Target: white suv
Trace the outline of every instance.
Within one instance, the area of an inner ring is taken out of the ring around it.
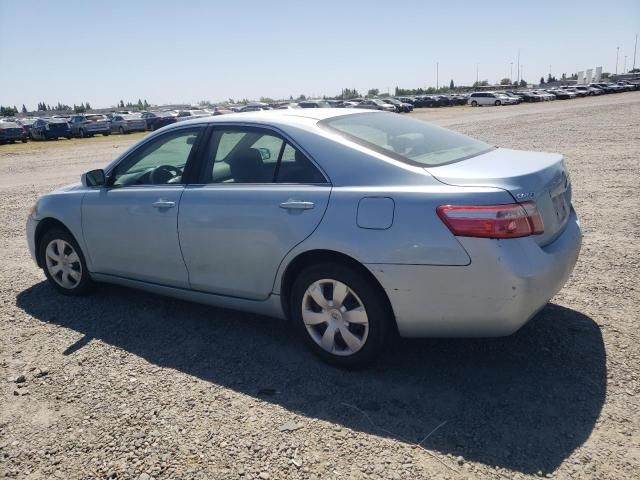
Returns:
[[[478,106],[493,105],[498,106],[506,104],[512,104],[516,103],[516,100],[512,98],[502,94],[494,92],[476,92],[471,94],[468,100],[468,104],[475,107]]]

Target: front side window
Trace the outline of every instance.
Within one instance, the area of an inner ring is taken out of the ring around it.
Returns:
[[[183,183],[182,177],[188,160],[198,135],[200,128],[182,129],[165,134],[147,143],[127,157],[115,169],[112,182],[112,186],[155,185],[178,184]]]
[[[326,179],[309,159],[297,149],[273,132],[256,128],[244,127],[223,127],[215,130],[212,136],[204,172],[204,183],[254,184],[275,183],[326,183]]]
[[[389,113],[376,113],[372,112],[339,116],[320,121],[318,125],[340,134],[347,139],[397,160],[425,167],[433,167],[463,160],[493,150],[493,146],[458,133],[407,117]]]

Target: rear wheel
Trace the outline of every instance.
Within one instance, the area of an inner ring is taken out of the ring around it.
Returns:
[[[103,136],[109,136],[110,134],[110,132],[105,132],[104,131]]]
[[[22,143],[27,143],[27,138],[23,138],[21,139]]]
[[[500,100],[496,100],[494,104],[495,106],[499,106],[501,105],[501,101]]]
[[[60,228],[54,228],[45,233],[40,243],[39,252],[42,267],[49,282],[56,290],[66,295],[81,295],[87,293],[93,284],[88,271],[84,255],[74,238],[67,230]]]
[[[81,128],[79,131],[79,134],[80,138],[86,138],[87,136],[85,130]]]
[[[476,102],[475,100],[471,102],[472,107],[477,107],[478,105],[477,100]]]
[[[125,134],[124,128],[123,127],[119,127],[119,132],[121,135]]]
[[[375,285],[365,276],[353,268],[338,264],[328,263],[309,267],[303,271],[294,282],[290,299],[290,308],[291,320],[309,348],[326,362],[343,367],[357,367],[372,361],[382,348],[387,330],[388,310]]]

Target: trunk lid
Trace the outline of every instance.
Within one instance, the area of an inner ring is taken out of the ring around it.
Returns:
[[[517,202],[535,201],[544,223],[544,233],[535,236],[537,243],[542,246],[552,243],[562,232],[568,221],[571,205],[571,181],[563,158],[561,154],[520,151],[498,148],[487,153],[458,162],[441,166],[425,168],[429,173],[442,183],[458,186],[479,186],[500,188],[509,192]]]

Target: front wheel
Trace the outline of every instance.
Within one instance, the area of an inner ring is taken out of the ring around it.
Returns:
[[[109,136],[110,134],[110,132],[105,132],[101,135],[105,136]]]
[[[389,311],[378,290],[371,280],[353,268],[338,264],[328,263],[309,267],[302,272],[294,282],[290,302],[290,313],[292,321],[307,345],[314,353],[327,362],[340,367],[358,367],[370,362],[381,351],[387,329]]]
[[[83,295],[90,289],[93,283],[88,271],[84,255],[72,235],[67,231],[61,228],[55,228],[45,233],[40,243],[39,252],[42,267],[49,282],[56,290],[65,295]]]
[[[119,127],[119,132],[122,136],[123,134],[124,136],[125,132],[123,127]]]
[[[496,100],[494,104],[495,106],[499,106],[501,105],[501,101],[500,100]]]
[[[472,107],[477,107],[478,105],[477,101],[472,101],[471,104]]]

